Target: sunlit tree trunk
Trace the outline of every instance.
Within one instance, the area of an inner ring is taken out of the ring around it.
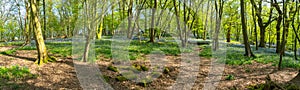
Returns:
[[[25,32],[24,30],[25,41],[23,45],[24,46],[30,44],[31,40],[30,37],[31,39],[30,34],[30,28],[31,30],[30,26],[31,22],[30,24],[30,6],[29,8],[30,4],[27,0],[24,0],[26,12],[25,21],[24,19],[25,23]]]
[[[48,55],[46,46],[45,45],[42,33],[41,25],[39,19],[37,8],[37,2],[38,4],[37,0],[30,0],[31,14],[34,28],[34,32],[35,36],[34,34],[35,37],[37,50],[38,52],[38,57],[36,61],[36,63],[40,65],[40,64],[47,63],[50,59]]]

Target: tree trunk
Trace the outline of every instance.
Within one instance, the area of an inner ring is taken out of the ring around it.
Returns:
[[[286,3],[287,3],[290,1],[288,0],[284,2],[283,3],[283,9],[284,7],[283,12],[283,17],[284,15],[283,20],[283,29],[282,40],[281,45],[280,58],[278,66],[280,66],[278,68],[280,71],[281,67],[283,56],[285,53],[285,46],[287,41],[286,40],[288,33],[287,33],[289,29],[289,20],[287,14],[287,7],[286,9],[287,5]]]
[[[213,51],[215,51],[219,49],[219,42],[218,38],[219,40],[219,35],[221,27],[223,9],[224,1],[222,0],[217,0],[219,1],[215,1],[216,16],[216,23],[215,32],[213,38]]]
[[[157,5],[157,0],[154,0],[154,5],[152,11],[151,25],[150,30],[150,41],[148,41],[154,43],[155,35],[154,29],[155,31],[154,25],[155,21],[154,23],[155,17],[155,16]]]
[[[280,47],[281,49],[280,43],[281,45],[280,38],[280,34],[281,24],[283,17],[282,18],[283,13],[281,9],[280,8],[279,3],[278,5],[277,0],[274,0],[275,3],[274,6],[276,9],[279,15],[278,14],[276,29],[276,53],[280,54],[280,50],[281,52]]]
[[[254,27],[254,31],[255,41],[255,49],[258,50],[258,46],[257,33],[257,26],[255,13],[253,5],[252,7],[252,14]]]
[[[104,19],[104,15],[105,14],[101,15],[101,20],[100,21],[99,28],[97,30],[97,39],[101,39],[102,38],[103,30]]]
[[[50,58],[49,58],[46,47],[44,41],[42,33],[41,26],[39,19],[37,8],[37,2],[38,4],[37,0],[30,0],[31,12],[32,20],[34,24],[34,32],[36,41],[36,45],[38,53],[38,57],[36,61],[36,63],[40,65],[40,64],[47,63]]]
[[[298,60],[297,55],[297,49],[298,51],[297,46],[297,41],[298,39],[300,43],[299,35],[298,37],[298,31],[300,27],[299,26],[300,26],[298,22],[298,24],[298,28],[296,30],[295,23],[295,17],[297,13],[297,11],[299,16],[300,13],[298,11],[299,11],[299,7],[296,6],[296,9],[294,13],[293,12],[292,23],[292,27],[295,35],[294,39],[295,37],[294,42],[294,54],[295,60]],[[299,22],[299,17],[297,17],[297,19]],[[298,2],[296,2],[296,5],[298,5]]]
[[[45,29],[41,31],[43,31],[43,37],[45,41],[46,39],[46,24],[47,26],[46,21],[47,23],[46,18],[46,7],[45,9],[46,5],[45,0],[43,0],[43,19],[44,23],[43,24],[43,29]]]
[[[229,27],[227,31],[226,38],[227,40],[225,41],[230,42],[231,42],[231,22],[229,22]]]
[[[88,32],[85,37],[86,37],[86,41],[85,46],[83,57],[83,62],[87,62],[89,57],[90,47],[91,49],[91,43],[94,38],[95,32],[96,27],[100,24],[97,22],[101,20],[95,20],[96,18],[96,12],[97,2],[96,4],[95,0],[87,0],[85,1],[85,5],[84,12],[85,10],[84,20],[85,18],[84,23],[85,23],[84,27],[87,31]]]
[[[30,27],[31,24],[29,23],[33,21],[30,21],[30,17],[31,19],[30,14],[30,6],[29,8],[30,4],[27,0],[24,0],[25,4],[26,13],[25,20],[25,29],[24,33],[25,37],[25,41],[23,45],[24,46],[30,44],[31,40],[30,32],[31,26]]]
[[[128,21],[128,37],[127,35],[128,39],[131,39],[133,35],[134,29],[132,27],[133,11],[132,12],[133,6],[133,0],[130,0],[130,1],[127,13],[128,13],[128,19],[127,17]]]
[[[206,36],[207,38],[206,34],[208,33],[206,33],[208,30],[208,15],[209,11],[210,1],[208,1],[208,5],[207,6],[205,20],[205,24],[204,29],[205,27],[203,35],[203,40],[206,40]],[[191,28],[191,30],[192,30],[192,29]]]
[[[244,4],[244,0],[241,0],[240,4],[241,6],[241,17],[242,27],[243,31],[242,29],[243,35],[243,36],[245,47],[245,54],[246,52],[245,56],[251,57],[254,56],[254,55],[251,50],[250,45],[248,41],[247,26],[246,27],[245,16],[245,10],[244,12],[245,9]]]
[[[273,20],[272,21],[272,17],[273,13],[272,15],[273,8],[271,8],[269,13],[268,20],[267,22],[263,22],[262,11],[263,8],[262,3],[263,5],[262,1],[264,0],[260,0],[258,3],[258,7],[254,0],[250,0],[253,7],[254,7],[255,11],[256,17],[258,17],[257,22],[258,20],[258,25],[260,28],[260,40],[259,47],[265,47],[265,30],[267,27],[267,26],[271,24]],[[272,7],[273,1],[274,0],[271,0],[271,3],[270,3]]]

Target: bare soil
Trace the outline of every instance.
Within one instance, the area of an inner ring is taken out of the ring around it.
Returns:
[[[40,66],[34,64],[35,58],[37,56],[37,52],[34,50],[19,50],[13,55],[0,55],[0,66],[7,67],[17,65],[27,67],[30,69],[30,72],[37,75],[37,78],[27,79],[20,81],[6,82],[9,83],[13,83],[21,86],[20,90],[21,89],[71,89],[80,90],[82,89],[80,85],[79,81],[76,76],[76,72],[74,66],[72,58],[68,57],[59,57],[57,62],[48,63]],[[230,65],[226,65],[222,78],[218,85],[216,85],[217,89],[223,90],[236,89],[243,90],[250,86],[266,83],[266,75],[270,74],[272,81],[279,83],[285,83],[289,82],[296,77],[298,73],[297,69],[288,68],[278,71],[276,67],[271,64],[264,64],[253,62],[252,64],[246,65],[234,66]],[[180,64],[180,56],[167,56],[166,59],[170,62],[164,65],[170,69],[168,73],[163,73],[156,79],[150,82],[145,86],[139,83],[129,80],[119,81],[115,78],[121,74],[107,69],[107,67],[113,64],[112,60],[100,57],[100,59],[96,62],[99,66],[99,68],[103,75],[108,77],[108,82],[114,89],[119,90],[126,90],[130,89],[137,90],[164,90],[169,89],[175,83],[178,76],[179,68]],[[196,79],[192,89],[197,90],[203,89],[205,83],[210,83],[205,81],[207,81],[208,73],[210,72],[211,60],[206,58],[200,58],[201,62],[199,63],[194,63],[195,67],[190,68],[199,68],[199,72],[195,73],[191,73],[185,76],[193,76],[197,75],[197,79]],[[149,61],[141,60],[133,61],[130,63],[141,65],[151,66],[150,65]],[[0,51],[6,51],[14,47],[0,47]],[[225,80],[228,75],[234,76],[234,80]],[[5,89],[11,89],[10,87],[0,86],[0,88]],[[297,80],[292,81],[297,83]]]

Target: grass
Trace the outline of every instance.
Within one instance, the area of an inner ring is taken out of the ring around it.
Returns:
[[[0,53],[6,55],[13,55],[16,51],[16,49],[11,49],[13,50],[9,50],[1,52]]]
[[[0,76],[1,80],[15,80],[27,78],[33,78],[37,76],[33,74],[31,74],[29,69],[25,67],[16,66],[13,66],[9,67],[0,67]]]
[[[274,66],[278,66],[279,59],[279,55],[275,53],[271,52],[268,51],[263,49],[261,50],[256,50],[253,48],[252,50],[256,57],[248,57],[244,56],[244,54],[245,52],[243,47],[237,47],[229,45],[228,45],[226,53],[226,59],[222,59],[218,61],[229,65],[237,65],[252,64],[252,62],[256,61],[256,62],[265,64],[272,63]],[[300,68],[300,64],[299,61],[294,60],[293,56],[289,55],[287,55],[283,57],[282,67],[296,68]],[[208,58],[212,58],[213,57],[212,52],[211,46],[207,45],[200,46],[200,48],[204,49],[200,52],[199,56]]]
[[[158,51],[161,51],[161,54],[167,55],[176,56],[180,55],[181,52],[190,52],[192,50],[188,49],[182,49],[182,51],[180,49],[176,42],[164,42],[148,43],[147,41],[131,40],[128,47],[124,47],[124,48],[119,50],[121,50],[128,51],[128,55],[122,54],[124,55],[118,55],[123,58],[126,57],[130,60],[135,60],[140,59],[145,60],[144,56],[148,54],[152,54]],[[81,47],[76,47],[74,48],[79,50],[77,51],[73,51],[72,53],[72,47],[74,47],[71,42],[46,42],[47,49],[49,53],[57,55],[64,57],[72,56],[72,54],[75,55],[75,54],[80,56],[81,57],[83,55],[84,45],[79,46]],[[94,59],[96,59],[100,57],[109,58],[113,58],[112,51],[116,51],[117,50],[112,50],[112,44],[116,43],[120,43],[117,41],[113,43],[111,40],[112,37],[104,37],[104,39],[100,40],[95,40],[95,44],[92,44],[93,49],[92,47],[90,54],[95,54],[97,58]],[[1,54],[5,54],[12,55],[18,50],[36,50],[36,46],[25,46],[20,48],[4,51],[6,52],[1,52]],[[0,43],[0,45],[6,45],[4,46],[13,45],[21,45],[24,43],[20,41],[21,42],[16,42]],[[172,40],[172,38],[169,39]]]
[[[116,49],[112,50],[112,45],[112,41],[108,40],[97,40],[95,43],[95,51],[96,55],[102,56],[106,58],[112,58],[112,51],[117,51],[119,50],[124,51],[128,51],[128,54],[130,55],[123,55],[125,53],[121,53],[122,55],[117,55],[121,58],[128,57],[128,59],[132,60],[141,59],[144,57],[142,56],[149,54],[157,52],[155,51],[160,51],[164,54],[167,55],[176,56],[180,54],[181,52],[179,46],[174,42],[168,42],[150,43],[146,42],[148,41],[143,41],[139,42],[138,40],[132,40],[128,46],[121,49]],[[190,52],[190,50],[185,49],[184,52]],[[116,41],[114,44],[116,43],[119,44],[123,44]]]
[[[226,75],[225,80],[234,80],[235,79],[234,75],[231,75],[231,74],[227,76]]]
[[[0,46],[23,46],[21,45],[25,42],[21,41],[14,41],[12,42],[0,42]]]

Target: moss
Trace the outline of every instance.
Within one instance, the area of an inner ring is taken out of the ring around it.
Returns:
[[[116,80],[119,81],[124,81],[129,80],[125,77],[120,75],[121,76],[117,76]]]
[[[122,77],[123,76],[130,80],[134,80],[137,79],[137,75],[133,72],[131,71],[126,72],[122,73]]]
[[[119,71],[116,67],[112,66],[108,66],[107,69],[112,71],[115,72],[119,72]]]
[[[153,72],[150,74],[154,77],[157,77],[161,75],[161,73],[159,72]]]
[[[144,87],[148,87],[146,86],[149,85],[151,82],[152,84],[152,77],[151,76],[147,76],[146,78],[141,79],[141,82],[137,84]]]
[[[107,82],[109,81],[111,77],[110,77],[106,75],[102,75],[103,79]]]
[[[141,69],[144,71],[148,71],[150,69],[145,66],[146,65],[141,65]]]

